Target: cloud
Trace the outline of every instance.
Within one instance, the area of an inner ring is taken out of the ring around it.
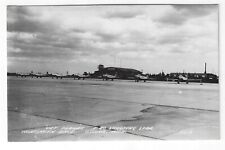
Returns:
[[[171,13],[169,14],[168,14],[164,16],[159,19],[157,19],[157,21],[164,24],[175,25],[180,25],[184,23],[187,19],[182,15],[177,13]]]
[[[88,56],[90,52],[93,48],[88,45],[86,41],[94,40],[95,36],[87,31],[77,28],[68,29],[64,29],[60,27],[60,23],[53,20],[49,20],[43,18],[42,14],[32,11],[31,7],[20,7],[14,6],[12,7],[8,7],[8,20],[7,25],[8,37],[7,42],[8,40],[8,57],[13,58],[27,58],[31,60],[38,59],[42,60],[47,59],[56,59],[63,60],[67,59],[69,60],[84,55]]]
[[[179,36],[170,35],[172,36],[166,35],[168,36],[162,37],[158,40],[158,43],[163,44],[171,44],[182,43],[188,40],[189,38],[182,35],[177,35]]]
[[[99,47],[96,40],[99,39],[95,37],[94,33],[89,32],[85,32],[81,30],[73,29],[65,31],[58,31],[54,33],[43,33],[37,32],[39,33],[15,32],[9,32],[8,41],[8,46],[9,48],[8,53],[8,57],[20,57],[34,59],[41,59],[39,60],[48,59],[57,59],[62,61],[74,59],[84,59],[81,57],[92,55],[101,55],[105,53],[103,53],[104,47]]]
[[[208,15],[216,11],[217,9],[217,5],[190,5],[184,4],[186,5],[171,5],[172,9],[170,11],[159,18],[156,19],[156,21],[162,23],[162,24],[175,25],[181,25],[185,23],[187,21],[193,18],[203,17]]]
[[[131,60],[138,59],[147,59],[151,58],[151,51],[140,51],[142,52],[136,51],[123,51],[125,52],[121,51],[123,52],[119,52],[117,56],[120,58],[133,59]]]
[[[218,50],[218,29],[217,31],[218,23],[216,11],[217,9],[201,5],[197,6],[185,5],[146,5],[142,6],[103,6],[99,7],[93,6],[88,7],[76,6],[66,7],[68,6],[56,6],[52,7],[46,6],[22,6],[20,7],[16,6],[8,7],[7,12],[8,16],[7,20],[8,30],[7,36],[9,68],[14,68],[22,69],[27,66],[31,68],[40,64],[39,69],[48,67],[49,71],[54,68],[62,72],[66,65],[73,70],[88,71],[92,65],[94,71],[99,62],[107,66],[113,65],[114,58],[123,59],[123,64],[127,63],[126,67],[147,69],[145,70],[149,72],[157,72],[163,65],[172,71],[177,64],[177,60],[182,61],[183,58],[185,64],[192,62],[196,65],[209,58],[209,53],[215,55]],[[186,58],[188,54],[189,61]],[[62,64],[62,67],[56,66]],[[193,61],[194,57],[197,61]],[[201,59],[196,59],[201,56]]]
[[[143,12],[139,10],[137,11],[138,10],[134,10],[131,8],[129,9],[120,10],[122,9],[118,10],[116,10],[112,9],[111,11],[107,11],[104,15],[105,18],[112,19],[129,19],[134,18],[143,14]]]
[[[182,11],[182,13],[190,16],[195,17],[205,16],[217,10],[218,6],[219,5],[205,4],[206,5],[202,4],[194,4],[186,5],[188,4],[183,5],[181,4],[179,5],[172,5],[176,10],[181,11]]]
[[[34,20],[30,20],[26,19],[22,18],[24,19],[20,19],[16,20],[14,23],[8,23],[7,27],[8,31],[17,32],[26,32],[35,33],[40,32],[42,33],[51,31],[50,30],[50,28],[46,25],[48,24],[43,24],[40,22]]]
[[[10,19],[25,18],[32,17],[36,15],[30,11],[28,11],[30,10],[26,8],[28,7],[18,6],[14,7],[16,6],[8,6],[7,9],[7,18]]]
[[[96,32],[95,34],[100,37],[102,41],[109,42],[113,42],[111,41],[119,40],[117,39],[121,36],[119,34],[115,34],[103,32]]]
[[[175,29],[171,29],[170,31],[166,31],[160,34],[157,38],[156,43],[160,44],[161,45],[171,45],[178,44],[180,45],[185,43],[191,40],[192,39],[197,37],[196,33],[194,31],[194,34],[191,30],[187,31],[186,32],[187,27],[183,27],[185,28]]]
[[[8,7],[8,11],[7,18],[8,16],[7,27],[7,31],[12,32],[19,32],[38,33],[43,33],[50,32],[56,28],[56,25],[55,25],[49,21],[41,21],[38,17],[38,15],[34,13],[25,7],[21,7]]]
[[[180,49],[174,48],[176,49],[173,49],[169,52],[174,53],[176,53],[181,54],[186,53],[186,52]]]
[[[42,58],[51,58],[66,59],[70,59],[74,57],[76,55],[82,55],[84,52],[86,56],[88,53],[85,52],[90,52],[92,48],[90,47],[78,37],[74,37],[64,36],[64,34],[58,34],[54,35],[46,34],[38,34],[33,36],[32,38],[26,39],[23,38],[23,34],[22,34],[14,36],[8,39],[8,47],[15,50],[19,48],[20,49],[19,53],[15,52],[10,52],[9,57],[22,57],[35,58],[33,57]],[[75,53],[77,52],[82,52],[80,53]]]

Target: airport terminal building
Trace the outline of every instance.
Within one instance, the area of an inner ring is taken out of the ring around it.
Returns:
[[[93,75],[93,76],[98,77],[99,77],[105,74],[114,75],[116,75],[118,78],[123,79],[134,79],[134,76],[140,74],[142,74],[142,72],[134,69],[128,68],[112,67],[103,67],[105,66],[100,64],[98,67],[98,71],[95,71]]]

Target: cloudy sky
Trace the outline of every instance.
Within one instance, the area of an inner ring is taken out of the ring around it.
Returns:
[[[163,70],[165,73],[174,72],[204,72],[204,63],[207,62],[207,68],[208,72],[218,73],[218,5],[102,5],[100,6],[8,6],[7,11],[7,64],[9,72],[30,72],[31,70],[44,73],[47,71],[57,73],[81,73],[85,71],[92,72],[97,70],[97,64],[103,64],[106,66],[113,66],[131,68],[141,70],[145,73],[157,73]]]

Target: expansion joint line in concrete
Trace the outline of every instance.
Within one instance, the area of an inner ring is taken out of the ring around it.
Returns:
[[[168,105],[159,104],[147,103],[143,103],[133,102],[122,100],[117,100],[115,99],[113,100],[101,98],[93,98],[87,97],[75,96],[81,98],[86,98],[99,100],[108,101],[115,101],[120,102],[131,103],[145,105],[150,105],[157,106],[166,107],[177,108],[186,109],[195,110],[206,111],[215,112],[219,112],[218,110],[208,109],[197,108],[189,107],[180,106]]]

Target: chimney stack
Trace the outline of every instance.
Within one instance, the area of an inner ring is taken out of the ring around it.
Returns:
[[[205,73],[204,71],[205,75],[207,73],[206,70],[206,62],[205,65]]]

